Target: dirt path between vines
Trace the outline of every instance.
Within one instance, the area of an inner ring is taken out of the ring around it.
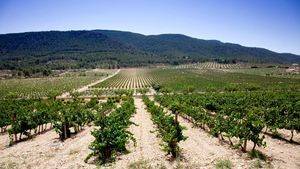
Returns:
[[[84,158],[88,155],[90,151],[87,147],[94,138],[89,134],[93,127],[85,127],[85,129],[73,137],[68,139],[63,142],[59,141],[58,136],[56,132],[52,130],[37,136],[30,140],[25,141],[4,149],[0,151],[0,168],[6,168],[37,169],[42,168],[46,169],[77,168],[96,168],[96,166],[94,165],[84,163]]]
[[[5,148],[9,143],[9,135],[7,131],[5,133],[1,133],[0,138],[0,153],[1,151],[1,150],[5,149]]]
[[[200,129],[195,127],[189,122],[181,117],[178,118],[180,124],[187,128],[183,131],[184,135],[188,137],[185,141],[181,142],[179,145],[182,149],[182,156],[186,161],[187,165],[191,165],[197,168],[215,168],[215,165],[218,160],[229,160],[233,163],[233,168],[247,168],[251,165],[252,161],[242,154],[237,152],[237,151],[223,145],[221,145],[217,138],[214,138],[204,131]]]
[[[120,72],[120,70],[119,68],[116,72],[104,78],[91,83],[80,88],[75,90],[75,92],[83,92],[89,89],[89,87],[93,86],[106,80],[116,75]],[[66,92],[61,95],[57,97],[57,98],[61,99],[66,98],[71,94],[68,92]]]
[[[199,157],[203,156],[204,160],[199,160],[208,164],[212,161],[213,163],[217,159],[228,159],[234,164],[235,168],[248,168],[258,164],[256,159],[251,160],[247,154],[243,153],[239,150],[232,149],[229,145],[225,143],[221,143],[218,138],[211,137],[208,133],[197,127],[193,127],[191,123],[185,119],[179,116],[179,122],[188,129],[183,133],[190,138],[181,144],[184,151],[190,149],[195,155],[191,156],[192,161],[197,161]],[[261,161],[261,165],[265,168],[288,169],[300,169],[300,145],[292,144],[282,140],[272,138],[269,136],[265,136],[265,139],[267,147],[257,147],[256,149],[260,151],[267,156],[270,160],[270,164],[262,162]],[[248,142],[247,147],[247,151],[250,152],[253,145],[252,142]],[[192,159],[193,157],[196,159]]]
[[[160,139],[156,137],[155,126],[152,122],[149,113],[144,109],[146,108],[141,98],[136,97],[134,100],[136,108],[136,114],[130,120],[137,125],[130,125],[129,131],[133,133],[136,140],[136,147],[132,142],[127,145],[128,149],[130,153],[122,155],[118,157],[115,163],[110,166],[112,168],[124,169],[135,163],[138,163],[144,161],[149,167],[154,168],[158,168],[161,166],[166,166],[171,169],[171,164],[166,159],[165,153],[161,149],[160,143]]]
[[[271,138],[272,137],[266,135],[265,138],[266,143],[267,147],[263,148],[263,147],[256,148],[264,154],[265,154],[273,160],[272,162],[271,162],[274,167],[275,168],[288,169],[299,169],[300,167],[300,145],[292,144],[282,140]],[[248,148],[250,148],[254,145],[250,144],[252,145],[248,145],[247,144]]]

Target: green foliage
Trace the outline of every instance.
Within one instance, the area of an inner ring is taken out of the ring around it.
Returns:
[[[76,88],[86,85],[96,80],[102,78],[98,76],[96,77],[91,73],[87,73],[87,76],[79,76],[79,73],[75,72],[67,74],[63,76],[55,77],[35,78],[17,79],[10,79],[0,80],[0,99],[9,98],[13,97],[16,98],[24,98],[37,99],[45,97],[54,97],[59,95],[65,92],[69,92]]]
[[[91,123],[95,119],[95,115],[93,114],[93,110],[98,104],[93,100],[86,104],[80,100],[76,99],[72,101],[64,102],[59,100],[51,99],[42,100],[26,99],[8,99],[6,100],[0,100],[0,127],[4,128],[10,125],[8,132],[11,140],[11,144],[15,142],[20,141],[22,134],[30,138],[33,130],[35,135],[36,134],[44,131],[48,123],[53,124],[54,130],[60,135],[61,141],[71,136],[70,128],[73,127],[76,133],[80,131],[84,125]],[[18,139],[17,134],[20,134]]]
[[[137,89],[136,92],[141,94],[145,94],[149,92],[149,89],[147,88],[140,88],[142,89]]]
[[[103,82],[92,87],[94,88],[111,89],[115,89],[115,91],[123,91],[121,90],[128,92],[128,89],[143,89],[151,87],[151,82],[152,84],[154,80],[151,74],[152,69],[140,68],[135,68],[133,69],[123,69],[117,74],[115,76],[108,79]]]
[[[218,160],[216,164],[216,169],[231,169],[233,166],[232,162],[229,160]]]
[[[30,69],[38,69],[41,67],[53,69],[88,68],[92,68],[99,67],[112,69],[122,67],[142,66],[159,63],[164,63],[176,65],[184,63],[193,63],[207,60],[216,61],[222,63],[236,63],[237,61],[256,62],[299,63],[299,56],[291,54],[282,54],[270,51],[265,49],[244,47],[239,45],[212,40],[205,40],[197,39],[182,35],[174,34],[169,34],[150,36],[126,32],[116,31],[93,30],[91,31],[67,31],[63,32],[57,31],[20,33],[14,34],[6,34],[0,35],[0,69],[24,69],[25,76],[30,76]],[[41,71],[46,75],[50,72]]]
[[[159,88],[155,90],[162,93],[177,93],[179,92],[184,93],[207,92],[224,92],[247,91],[251,92],[262,91],[299,91],[300,87],[300,79],[296,79],[277,77],[268,77],[264,76],[247,74],[226,72],[214,70],[209,70],[209,71],[198,69],[153,69],[149,74],[156,79],[159,86]],[[155,89],[155,85],[153,88]]]
[[[265,155],[261,152],[257,150],[253,150],[248,153],[251,158],[257,158],[261,160],[266,161],[267,159],[266,155]]]
[[[153,84],[152,86],[155,91],[159,92],[161,88],[162,87],[158,84]]]
[[[121,89],[117,90],[115,92],[116,95],[123,96],[132,96],[133,94],[133,90]]]
[[[131,116],[135,113],[135,108],[133,98],[129,97],[125,99],[125,100],[119,108],[112,112],[108,115],[103,114],[99,111],[96,121],[95,119],[95,124],[98,128],[92,131],[91,133],[96,139],[91,143],[89,147],[92,151],[92,153],[88,155],[84,162],[87,162],[92,156],[96,156],[100,163],[105,163],[113,160],[118,153],[122,153],[126,152],[126,143],[130,140],[135,141],[133,134],[126,130],[132,123],[130,120]],[[110,104],[112,103],[107,103]]]
[[[84,105],[81,100],[77,99],[72,100],[74,101],[70,101],[63,103],[59,103],[58,116],[55,120],[54,123],[54,128],[56,132],[60,135],[60,140],[64,140],[68,138],[72,136],[71,135],[70,128],[73,127],[75,131],[75,133],[79,132],[84,125],[88,124],[94,120],[94,116],[92,111],[90,109],[90,105],[93,104],[96,106],[96,104],[90,102],[87,107]]]
[[[242,46],[235,44],[225,43],[215,40],[205,40],[192,38],[184,35],[178,34],[171,34],[153,35],[147,36],[139,34],[129,32],[102,30],[97,31],[117,40],[122,43],[130,44],[140,50],[153,53],[157,55],[156,58],[162,58],[171,64],[177,64],[189,62],[197,62],[209,59],[224,63],[235,63],[238,61],[259,61],[282,62],[292,61],[296,63],[299,62],[299,58],[297,55],[285,54],[280,54],[264,49],[254,48],[250,48]],[[158,60],[156,59],[151,61],[154,62]]]
[[[66,69],[89,68],[99,67],[113,69],[118,68],[121,66],[125,67],[130,66],[142,66],[151,63],[155,58],[153,54],[139,50],[134,47],[125,44],[96,31],[69,31],[65,32],[52,31],[48,32],[37,32],[14,34],[10,34],[0,35],[0,47],[2,52],[0,54],[0,69],[24,69],[24,73],[30,77],[30,69],[37,69],[41,67],[53,69]],[[159,60],[162,61],[161,57]],[[21,46],[17,44],[22,44]]]
[[[254,151],[256,146],[265,146],[264,136],[260,134],[265,127],[266,127],[275,131],[280,128],[290,129],[292,131],[299,131],[299,123],[300,119],[298,107],[300,97],[299,93],[253,92],[249,93],[243,92],[237,92],[233,93],[218,93],[196,94],[192,94],[186,95],[182,94],[174,95],[157,95],[155,99],[162,105],[167,107],[175,102],[179,102],[178,107],[175,109],[182,114],[192,118],[194,123],[202,127],[206,126],[210,129],[210,133],[215,136],[221,135],[222,139],[224,134],[229,140],[234,137],[240,139],[240,145],[245,152],[246,148],[246,141],[252,141],[254,144],[253,149]]]
[[[98,98],[92,98],[86,105],[85,107],[90,108],[92,108],[96,106],[99,102],[97,99]]]
[[[153,122],[157,125],[158,129],[159,135],[162,139],[164,143],[163,145],[163,149],[168,153],[166,154],[171,154],[174,158],[178,157],[180,150],[178,143],[181,141],[183,141],[187,138],[182,134],[183,127],[176,121],[172,115],[167,115],[167,114],[163,112],[163,108],[160,107],[155,105],[153,101],[150,101],[149,97],[143,96],[143,100],[147,107],[147,110],[151,113]],[[173,111],[177,110],[175,107]]]
[[[9,99],[5,100],[0,100],[0,110],[1,114],[0,123],[0,128],[5,127],[9,125],[11,126],[8,130],[9,135],[11,139],[10,143],[16,142],[20,139],[22,135],[26,135],[28,137],[32,136],[30,130],[35,130],[35,133],[44,131],[43,127],[48,123],[52,123],[56,116],[55,112],[55,108],[56,101],[50,99],[48,100],[32,100],[28,99],[28,100],[21,99],[15,100],[17,99]],[[17,134],[21,134],[20,135],[18,140]]]

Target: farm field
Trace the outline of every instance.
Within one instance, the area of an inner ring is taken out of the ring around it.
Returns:
[[[228,71],[233,72],[249,74],[265,76],[279,77],[288,78],[300,78],[300,74],[296,72],[289,72],[287,69],[283,68],[254,68],[256,69],[250,68],[247,68],[243,69],[231,69]]]
[[[104,82],[97,85],[93,86],[93,88],[114,89],[132,89],[147,88],[152,87],[150,86],[156,82],[156,81],[155,77],[151,76],[151,70],[149,69],[136,69],[132,68],[134,69],[127,69],[121,70],[121,72],[115,76]]]
[[[300,114],[300,82],[298,78],[271,76],[261,74],[242,72],[235,72],[235,70],[246,69],[244,66],[210,63],[203,63],[205,68],[194,68],[185,65],[175,68],[171,67],[153,68],[134,68],[115,70],[97,70],[65,73],[49,84],[49,79],[35,79],[37,87],[33,87],[33,79],[9,79],[15,80],[22,84],[23,88],[4,88],[3,82],[0,87],[6,89],[0,100],[0,168],[132,168],[235,168],[287,168],[296,169],[300,167]],[[70,91],[78,91],[65,100],[52,98],[43,100],[37,99],[44,96],[57,96]],[[26,99],[8,97],[13,92]]]
[[[12,97],[25,98],[34,98],[51,97],[56,96],[64,92],[68,92],[81,86],[86,85],[98,79],[101,79],[113,73],[112,71],[108,70],[94,70],[92,71],[68,72],[58,77],[33,78],[13,79],[8,79],[0,80],[0,88],[1,92],[0,94],[0,98]]]
[[[233,64],[224,64],[213,62],[205,62],[201,63],[187,64],[186,64],[175,66],[170,68],[177,69],[189,69],[193,68],[194,69],[236,69],[249,68],[250,66],[250,64],[243,63]]]
[[[216,70],[210,69],[206,70],[192,69],[156,69],[151,72],[153,76],[157,79],[162,88],[162,90],[182,92],[191,91],[203,92],[212,91],[255,91],[260,90],[283,91],[299,91],[300,87],[300,80],[292,78],[272,77],[241,73],[229,72],[225,72],[221,70]]]

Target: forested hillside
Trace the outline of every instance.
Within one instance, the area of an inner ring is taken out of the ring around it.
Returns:
[[[198,61],[204,59],[210,59],[233,60],[249,62],[264,62],[283,63],[300,62],[300,56],[292,54],[286,53],[278,53],[265,49],[261,48],[249,47],[245,47],[238,44],[228,43],[223,43],[217,40],[205,40],[194,38],[187,36],[179,34],[169,34],[153,35],[147,36],[139,34],[129,32],[125,32],[105,30],[97,30],[97,31],[117,40],[134,46],[141,50],[154,53],[158,55],[165,56],[169,59],[173,61],[177,59],[181,62],[188,61],[186,62]]]
[[[102,30],[94,30],[92,31],[64,31],[32,32],[24,33],[6,34],[0,35],[0,69],[41,69],[45,68],[54,69],[83,68],[99,67],[108,68],[142,66],[152,64],[175,64],[196,62],[208,60],[214,60],[226,62],[234,62],[238,61],[247,62],[262,62],[285,63],[300,62],[300,55],[276,53],[265,49],[244,47],[237,44],[223,43],[216,40],[203,40],[189,37],[184,35],[176,34],[151,35],[149,36],[129,32]]]

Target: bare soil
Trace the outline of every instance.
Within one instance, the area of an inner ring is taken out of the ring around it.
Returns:
[[[179,159],[171,160],[161,148],[161,138],[157,137],[156,126],[152,123],[150,113],[145,110],[145,106],[141,98],[135,96],[136,114],[130,119],[137,125],[131,125],[129,129],[134,135],[136,139],[136,146],[131,142],[127,145],[129,153],[118,156],[115,162],[99,168],[215,168],[215,165],[221,160],[229,160],[232,164],[234,168],[256,168],[261,165],[264,168],[269,168],[296,169],[300,168],[300,145],[287,142],[288,141],[272,138],[266,134],[265,140],[268,146],[256,148],[268,157],[268,161],[264,162],[257,159],[251,159],[247,153],[243,153],[238,149],[234,149],[227,144],[213,137],[203,130],[197,127],[194,127],[192,123],[180,117],[179,118],[180,124],[187,128],[184,131],[184,135],[188,137],[186,141],[180,142],[181,154]],[[87,148],[94,139],[90,133],[93,127],[85,127],[85,129],[71,138],[63,142],[59,141],[58,134],[51,130],[26,141],[21,142],[10,147],[7,147],[9,141],[8,134],[4,134],[0,135],[0,169],[5,168],[34,168],[43,168],[47,169],[64,168],[96,168],[100,167],[93,163],[83,163],[86,157],[91,151]],[[280,131],[284,136],[288,138],[290,132],[286,131]],[[294,137],[297,142],[300,137],[298,132]],[[252,147],[251,143],[248,143],[248,151]]]
[[[84,158],[88,155],[89,151],[88,146],[93,139],[93,138],[90,134],[92,127],[86,127],[85,129],[76,135],[72,138],[68,139],[63,142],[60,141],[56,132],[52,130],[37,136],[33,139],[18,143],[10,147],[6,147],[1,150],[0,157],[0,168],[22,168],[26,169],[33,168],[33,169],[38,168],[50,169],[59,168],[95,168],[95,165],[91,165],[84,163]]]
[[[136,146],[133,142],[129,143],[127,147],[130,153],[122,155],[117,158],[116,162],[108,167],[113,168],[125,168],[129,167],[135,163],[142,161],[147,161],[149,167],[153,168],[157,168],[160,166],[168,166],[169,169],[173,165],[168,162],[164,152],[160,149],[160,139],[156,137],[155,127],[150,118],[150,114],[144,109],[146,108],[141,98],[135,98],[136,114],[130,120],[137,125],[130,125],[129,131],[133,133],[136,140]]]

